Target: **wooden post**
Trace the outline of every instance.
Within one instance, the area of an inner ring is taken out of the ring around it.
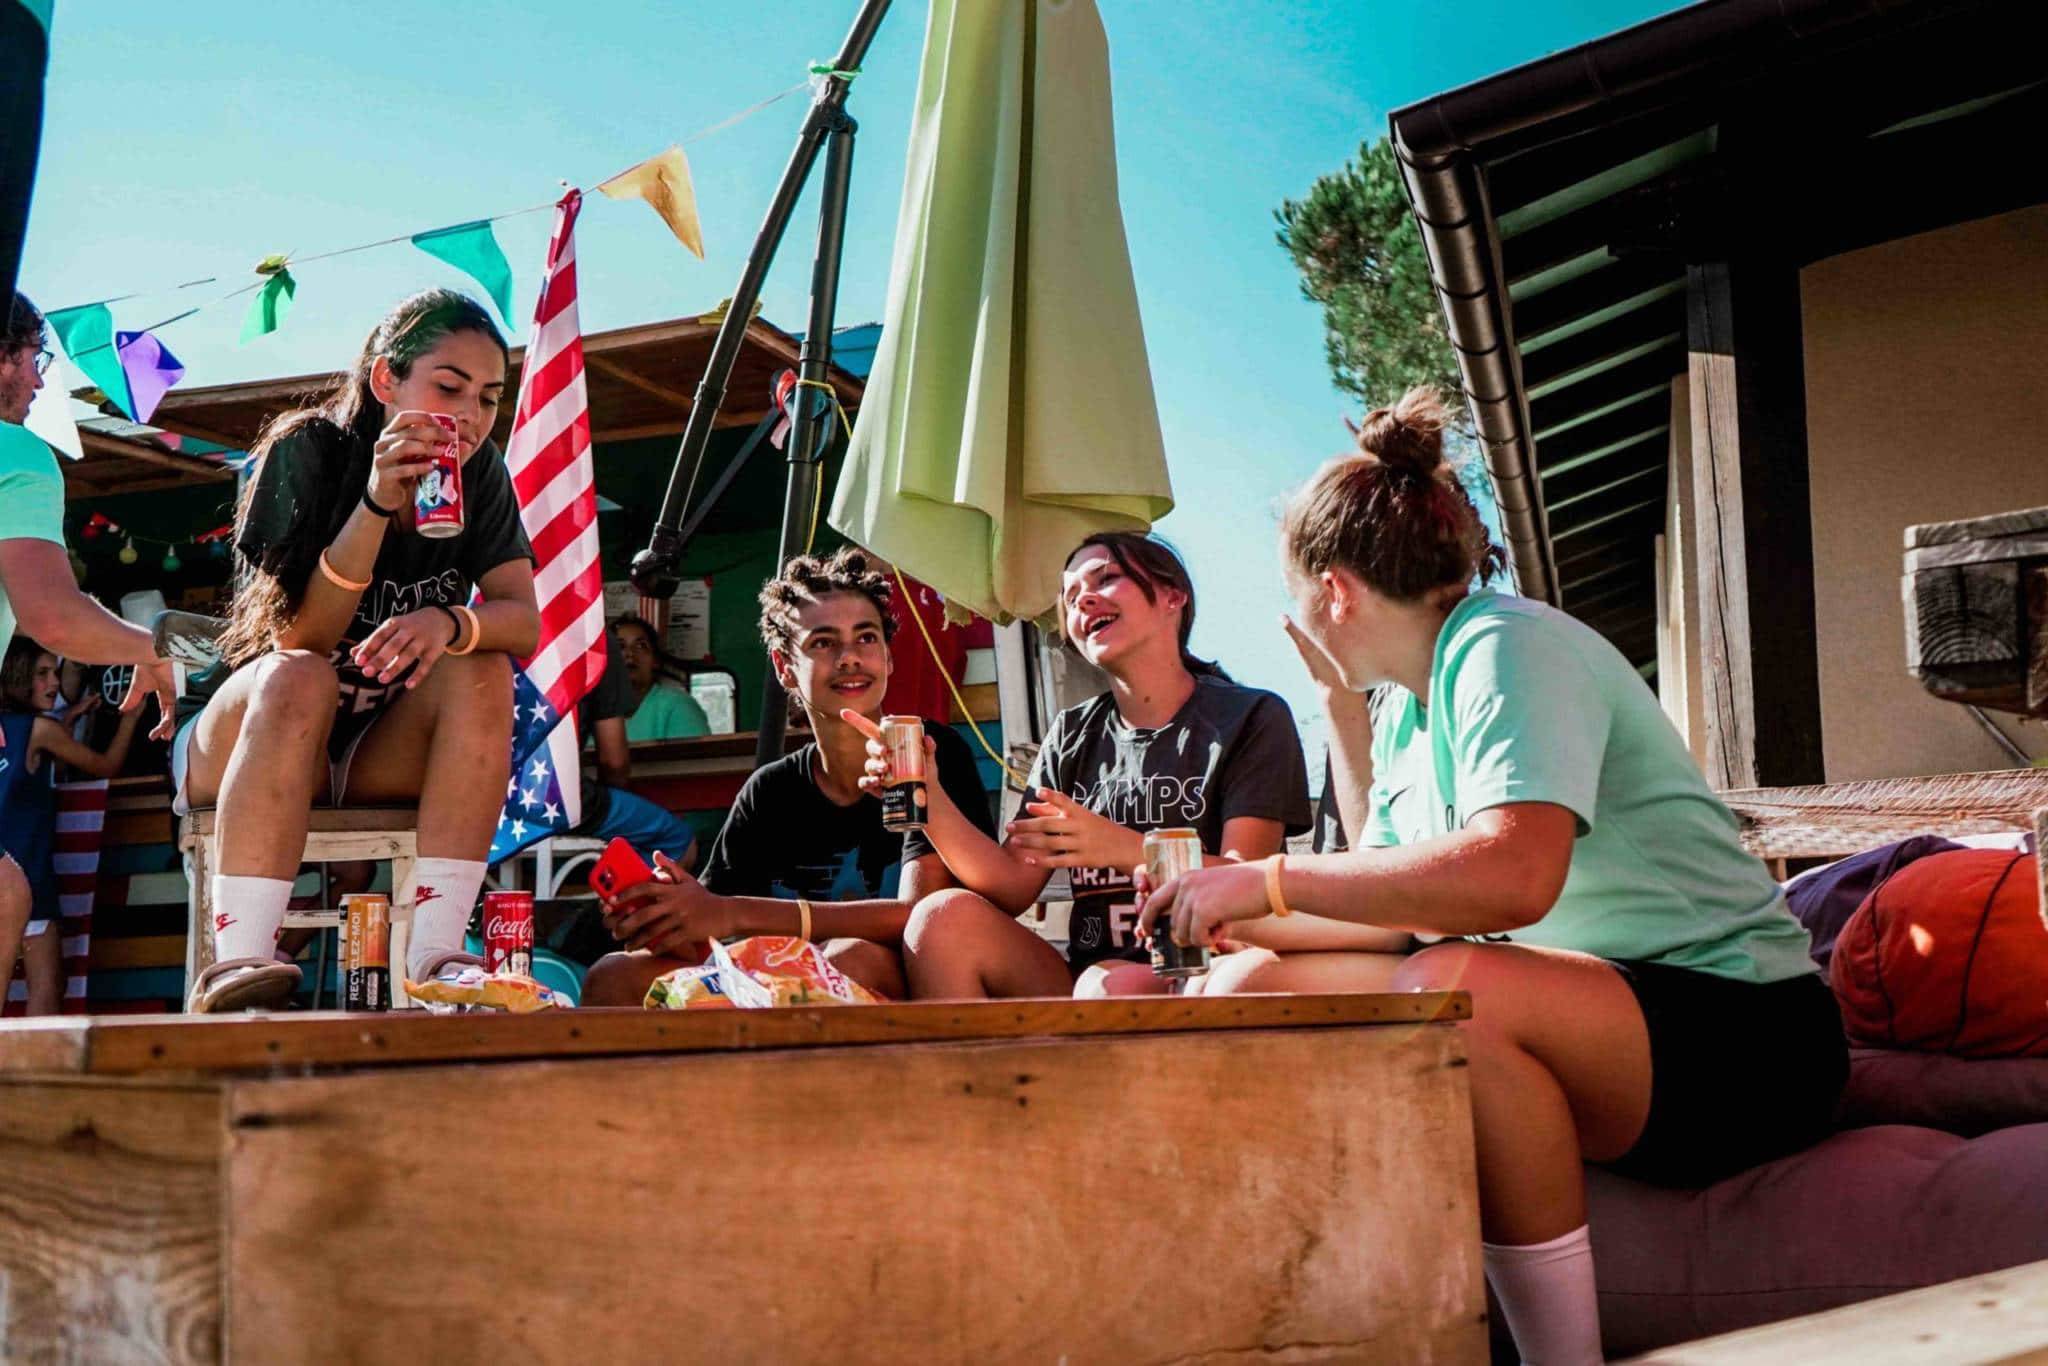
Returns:
[[[1798,278],[1795,266],[1777,260],[1741,259],[1695,264],[1688,269],[1688,309],[1690,426],[1699,572],[1701,664],[1706,772],[1716,788],[1813,783],[1823,780]]]

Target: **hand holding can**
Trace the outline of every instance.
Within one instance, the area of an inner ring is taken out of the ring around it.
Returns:
[[[460,535],[464,526],[460,448],[456,421],[452,416],[438,414],[427,414],[444,435],[434,446],[431,460],[432,468],[421,476],[414,488],[416,532],[424,537],[445,538]]]

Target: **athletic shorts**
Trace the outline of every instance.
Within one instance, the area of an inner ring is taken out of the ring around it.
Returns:
[[[333,806],[341,806],[351,762],[363,738],[386,707],[397,698],[393,691],[382,706],[362,711],[338,711],[328,738],[329,800]],[[198,718],[196,714],[178,726],[169,747],[169,760],[174,796],[172,809],[175,815],[184,816],[191,810],[186,790],[191,734]]]
[[[1817,972],[1763,986],[1658,963],[1609,960],[1631,986],[1648,1027],[1652,1073],[1650,1112],[1643,1132],[1629,1152],[1605,1166],[1621,1174],[1659,1185],[1698,1188],[1811,1145],[1832,1131],[1838,1100],[1848,1075],[1848,1054],[1838,1007],[1827,981]]]

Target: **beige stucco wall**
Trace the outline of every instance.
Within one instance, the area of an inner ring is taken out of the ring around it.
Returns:
[[[1820,679],[1826,774],[1829,781],[2007,767],[2010,762],[1960,706],[1929,697],[1906,672],[1900,582],[1904,527],[2048,504],[2048,205],[1904,239],[1818,262],[1801,273]],[[2001,726],[2032,755],[2048,754],[2048,726],[2002,717]]]

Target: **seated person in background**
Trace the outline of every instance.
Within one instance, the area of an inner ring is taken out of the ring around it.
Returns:
[[[808,718],[816,739],[750,776],[705,861],[701,881],[664,860],[655,860],[665,879],[630,890],[614,905],[609,922],[628,951],[601,959],[585,981],[583,1005],[640,1005],[654,977],[704,958],[706,940],[762,935],[798,936],[806,924],[840,971],[886,996],[906,994],[898,948],[915,902],[954,883],[921,831],[893,834],[882,827],[880,802],[860,789],[867,741],[840,713],[879,718],[892,667],[890,585],[862,551],[847,548],[828,558],[798,557],[761,589],[761,631],[779,682]],[[928,737],[935,743],[932,791],[945,790],[952,804],[987,837],[995,825],[971,752],[950,726],[927,721]]]
[[[695,836],[687,822],[630,790],[631,772],[627,716],[634,711],[637,696],[616,627],[606,632],[607,665],[598,685],[578,705],[578,729],[594,746],[599,782],[583,784],[583,821],[569,833],[577,836],[600,839],[623,838],[646,859],[659,852],[687,870],[696,864]],[[694,699],[684,695],[689,707],[698,708]]]
[[[633,698],[625,728],[626,740],[636,742],[696,737],[711,733],[708,717],[682,680],[684,668],[664,651],[652,627],[639,616],[626,615],[614,623]]]
[[[143,712],[126,710],[105,753],[79,742],[63,723],[47,715],[59,701],[59,663],[57,657],[28,637],[16,636],[8,647],[0,671],[0,694],[4,694],[5,710],[0,712],[0,850],[13,857],[25,873],[31,892],[31,911],[24,926],[0,926],[0,992],[4,990],[19,950],[25,960],[28,992],[27,1015],[54,1014],[60,1007],[63,985],[60,935],[53,930],[58,908],[54,851],[56,822],[55,763],[62,762],[87,775],[104,778],[120,773]]]

